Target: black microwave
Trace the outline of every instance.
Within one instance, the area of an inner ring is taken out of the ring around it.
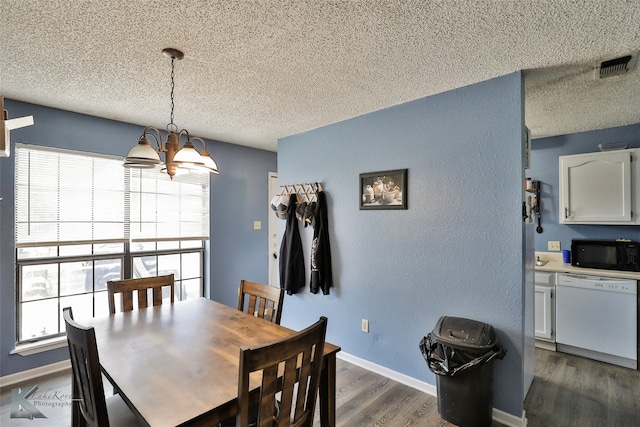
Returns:
[[[640,271],[640,243],[631,241],[573,239],[571,246],[571,264],[578,267],[627,271]]]

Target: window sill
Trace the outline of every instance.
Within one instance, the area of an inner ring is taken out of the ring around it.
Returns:
[[[22,356],[27,356],[64,347],[68,346],[67,345],[67,340],[65,336],[61,337],[57,337],[40,341],[33,343],[22,344],[17,346],[14,350],[10,351],[10,354],[18,354]]]

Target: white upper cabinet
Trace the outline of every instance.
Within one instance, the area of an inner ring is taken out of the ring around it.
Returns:
[[[640,149],[621,150],[564,156],[559,157],[559,179],[560,183],[559,202],[559,213],[560,223],[589,224],[633,224],[640,223],[637,210],[638,196],[638,165],[637,156]]]

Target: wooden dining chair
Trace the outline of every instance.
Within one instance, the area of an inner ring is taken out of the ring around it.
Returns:
[[[298,427],[312,427],[323,361],[324,345],[328,318],[322,316],[316,323],[297,333],[278,341],[253,348],[241,347],[238,388],[238,414],[236,418],[236,427],[248,427],[252,408],[250,401],[250,375],[254,372],[262,372],[262,377],[257,416],[257,426]],[[278,404],[275,397],[279,392]]]
[[[94,328],[83,326],[74,321],[71,306],[63,309],[63,315],[66,326],[66,332],[72,368],[72,426],[104,427],[115,426],[137,426],[142,425],[123,400],[118,394],[105,398]]]
[[[115,294],[121,294],[121,311],[131,311],[134,307],[133,300],[134,290],[137,295],[137,308],[148,308],[148,290],[152,289],[152,306],[161,305],[163,299],[162,292],[164,287],[170,287],[170,302],[174,304],[174,274],[168,275],[130,279],[107,281],[109,308],[110,314],[116,314],[115,301]]]
[[[284,289],[246,280],[241,280],[238,295],[238,310],[253,314],[258,317],[280,325],[284,296]]]

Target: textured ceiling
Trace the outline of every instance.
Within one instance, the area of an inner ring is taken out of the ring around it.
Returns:
[[[598,61],[640,51],[640,0],[541,0],[535,1],[501,0],[468,1],[330,0],[185,1],[165,0],[0,0],[0,93],[5,97],[127,122],[164,128],[169,121],[170,63],[160,52],[168,46],[183,50],[186,58],[176,63],[175,123],[193,135],[275,151],[277,139],[401,103],[525,69],[526,85],[526,123],[536,138],[640,122],[640,72],[595,81],[593,71]]]

